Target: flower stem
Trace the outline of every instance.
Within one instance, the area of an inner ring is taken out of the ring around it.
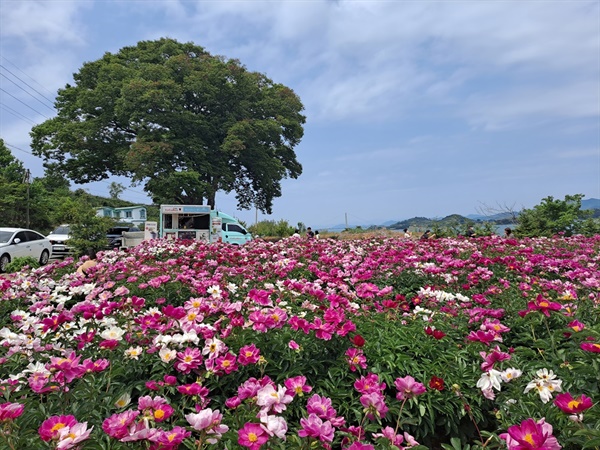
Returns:
[[[405,398],[402,403],[401,406],[400,410],[398,414],[398,417],[394,433],[396,436],[400,425],[401,415],[405,404],[407,400],[407,398]]]

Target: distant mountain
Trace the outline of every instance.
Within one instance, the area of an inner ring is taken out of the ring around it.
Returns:
[[[486,216],[481,214],[470,214],[465,216],[458,214],[454,214],[441,218],[414,217],[406,220],[389,220],[378,224],[368,223],[357,223],[339,224],[327,227],[312,227],[318,230],[341,231],[347,228],[355,228],[359,227],[365,229],[385,227],[394,230],[400,230],[411,227],[417,227],[421,228],[430,227],[435,223],[442,226],[451,225],[462,225],[467,223],[486,222],[494,222],[497,224],[508,224],[512,223],[512,213],[507,212],[500,213]],[[600,217],[600,199],[592,198],[590,199],[582,200],[581,210],[597,210],[593,217]]]
[[[401,230],[405,228],[415,227],[422,228],[431,227],[434,223],[440,226],[453,225],[461,225],[476,222],[473,220],[458,214],[453,214],[440,219],[432,219],[424,217],[416,217],[395,223],[387,227],[394,230]]]
[[[489,221],[505,220],[508,219],[512,219],[513,215],[509,211],[490,215],[471,214],[464,217],[474,220]],[[517,215],[518,213],[516,210],[515,212]]]
[[[588,199],[582,200],[581,205],[581,209],[585,210],[596,209],[600,209],[600,199],[592,198]]]

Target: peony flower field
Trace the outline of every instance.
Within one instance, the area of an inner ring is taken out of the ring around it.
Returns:
[[[0,449],[161,449],[447,449],[600,449],[600,236],[511,239],[492,237],[417,240],[383,237],[349,240],[290,238],[274,242],[256,240],[242,247],[198,242],[153,240],[127,251],[107,251],[99,255],[98,264],[85,275],[75,272],[81,262],[70,259],[0,280]]]

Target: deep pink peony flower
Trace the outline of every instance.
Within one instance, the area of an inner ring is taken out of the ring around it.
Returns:
[[[536,298],[534,301],[529,302],[527,306],[529,311],[539,311],[548,317],[550,317],[550,311],[559,311],[563,306],[559,303],[550,301],[546,299],[540,294]]]
[[[580,396],[574,399],[570,393],[563,393],[557,395],[554,401],[555,405],[564,412],[568,414],[575,414],[580,413],[592,407],[593,405],[592,399],[584,395],[580,395]]]
[[[366,357],[361,349],[353,348],[349,348],[345,354],[349,365],[352,372],[356,371],[359,367],[363,369],[367,369]]]
[[[65,416],[53,416],[45,420],[39,428],[38,432],[42,440],[47,441],[58,438],[60,430],[66,427],[71,427],[78,423],[75,417],[71,415],[67,415]]]
[[[596,353],[600,353],[600,344],[598,343],[596,343],[584,342],[580,344],[580,348],[586,351]]]
[[[246,423],[242,429],[238,430],[238,444],[251,450],[259,450],[262,445],[268,441],[269,437],[267,432],[260,424],[254,423]]]
[[[241,347],[238,356],[238,363],[244,366],[251,364],[255,364],[259,361],[260,355],[260,350],[253,344],[249,345]]]
[[[293,396],[297,395],[302,397],[304,393],[308,393],[312,391],[312,387],[306,384],[306,377],[302,376],[297,376],[295,377],[289,378],[284,381],[284,384],[287,389],[287,394]]]
[[[536,422],[531,417],[522,422],[521,425],[514,425],[508,428],[507,433],[500,434],[500,438],[506,441],[508,450],[559,450],[562,448],[554,436],[552,435],[553,429],[551,425],[546,423],[544,418]]]
[[[22,415],[25,405],[17,403],[13,403],[7,402],[9,403],[4,403],[0,404],[0,422],[4,422],[6,421],[13,420],[21,415]]]

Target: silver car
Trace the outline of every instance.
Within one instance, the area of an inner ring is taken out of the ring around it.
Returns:
[[[47,237],[50,241],[52,245],[52,256],[55,258],[64,258],[72,254],[73,250],[68,244],[70,237],[70,225],[64,224],[59,226],[48,235]]]
[[[41,265],[47,264],[52,252],[52,246],[49,240],[41,234],[35,231],[21,228],[0,228],[0,272],[5,272],[7,266],[14,258],[21,257],[31,257],[39,261]]]

